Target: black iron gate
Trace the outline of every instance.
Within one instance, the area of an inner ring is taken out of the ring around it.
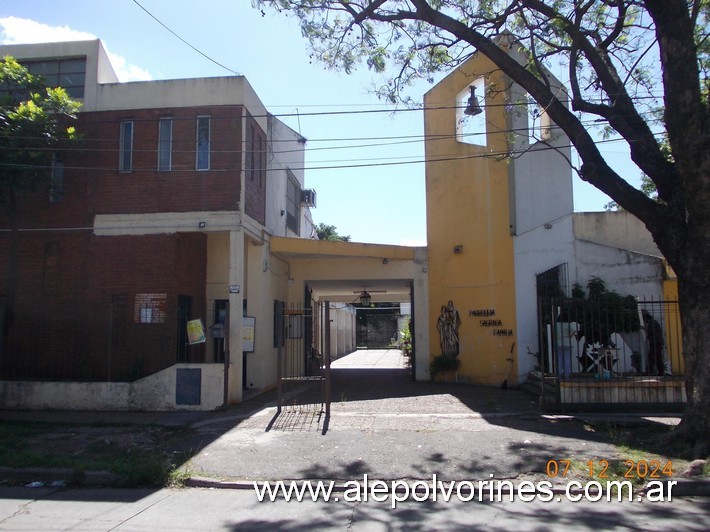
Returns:
[[[289,410],[324,413],[327,419],[330,414],[330,319],[328,302],[310,302],[306,307],[298,303],[284,304],[282,326],[283,336],[278,355],[278,381],[277,402],[278,412]]]

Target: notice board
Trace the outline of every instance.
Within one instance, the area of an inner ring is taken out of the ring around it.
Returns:
[[[247,352],[254,352],[255,326],[255,317],[249,316],[244,316],[242,326],[242,351]]]

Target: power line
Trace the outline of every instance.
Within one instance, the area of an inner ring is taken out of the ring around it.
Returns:
[[[316,151],[339,149],[364,148],[391,145],[406,144],[487,135],[485,131],[472,133],[458,133],[430,135],[393,135],[387,136],[322,138],[308,139],[308,143],[345,142],[355,141],[360,142],[377,142],[377,144],[330,146],[289,150],[270,150],[275,154],[305,151],[306,153]],[[47,150],[52,151],[117,151],[117,147],[113,149],[101,148],[66,148],[36,147],[35,151]],[[87,142],[105,142],[118,143],[118,137],[81,137],[80,141]],[[540,126],[530,126],[496,131],[494,133],[506,133],[522,134]],[[77,126],[93,124],[119,124],[117,120],[79,122]],[[591,118],[587,120],[579,120],[582,125],[590,128],[601,125],[596,120]],[[36,136],[17,136],[13,139],[24,140],[44,140],[44,137]],[[293,143],[294,139],[269,139],[268,143]],[[133,122],[157,124],[157,120],[152,118],[141,120],[124,120]],[[213,153],[239,153],[244,150],[236,149],[234,150],[212,150]],[[646,123],[663,123],[663,118],[646,118]],[[133,148],[134,152],[157,152],[159,148],[147,149]],[[174,118],[174,121],[183,120],[195,121],[195,117]],[[184,153],[193,152],[194,148],[189,150],[172,150],[173,153]],[[221,138],[213,136],[210,141],[216,143],[221,142]],[[211,117],[212,120],[227,119],[231,120],[231,117]],[[192,140],[179,142],[183,144],[195,144]],[[0,147],[0,149],[14,149],[9,147]],[[560,128],[553,123],[551,127]],[[379,141],[393,141],[384,143]],[[492,125],[487,121],[487,125]]]
[[[521,150],[519,151],[507,151],[491,152],[468,155],[447,155],[434,158],[421,158],[409,161],[391,161],[374,163],[316,166],[304,166],[300,167],[290,166],[285,162],[281,162],[279,168],[260,168],[245,169],[246,172],[264,170],[270,172],[276,172],[288,169],[294,171],[333,170],[343,169],[394,166],[476,159],[485,158],[508,157],[514,158],[529,151]],[[169,171],[158,171],[155,166],[143,168],[134,166],[130,171],[119,171],[117,167],[103,167],[73,166],[65,165],[64,170],[107,172],[128,175],[139,173],[149,173],[168,176],[172,173],[197,172],[194,167],[174,168]],[[32,165],[5,163],[0,163],[1,168],[51,169],[51,165]],[[242,167],[230,166],[225,166],[199,172],[207,174],[240,171]],[[572,143],[559,146],[546,146],[536,148],[535,152],[573,148]],[[605,139],[597,142],[597,144],[607,144],[621,142],[626,143],[626,139]],[[366,161],[371,159],[356,159],[348,162],[360,160]]]
[[[241,74],[231,69],[215,60],[194,46],[179,35],[149,11],[136,0],[132,0],[136,5],[152,18],[164,28],[177,38],[196,52],[216,65],[239,77]]]
[[[427,107],[412,107],[392,109],[367,109],[330,111],[279,113],[251,114],[243,103],[196,106],[177,106],[164,109],[166,113],[174,109],[185,110],[185,109],[212,108],[226,109],[243,108],[248,118],[267,118],[272,117],[277,118],[327,116],[339,117],[347,115],[395,114],[417,112],[427,112],[457,109],[464,109],[467,105],[446,105]],[[116,118],[100,119],[101,113],[114,113],[119,110],[127,114],[121,121],[144,122],[156,122],[156,117],[136,118],[128,117],[128,113],[134,112],[139,114],[148,110],[143,108],[124,108],[120,109],[86,111],[79,111],[77,115],[88,116],[92,119],[85,123],[97,124],[106,123],[117,123]],[[510,109],[517,107],[527,107],[536,102],[519,101],[504,103],[488,103],[482,106],[483,109],[504,107]],[[174,121],[193,121],[196,116],[171,116],[167,115],[160,118],[170,118]],[[644,100],[656,100],[662,97],[649,95],[630,98],[635,101]],[[234,116],[211,116],[211,120],[234,120]],[[605,98],[587,100],[591,103],[603,103]],[[647,114],[652,111],[645,111],[639,114]],[[599,116],[591,113],[585,113],[591,116]]]

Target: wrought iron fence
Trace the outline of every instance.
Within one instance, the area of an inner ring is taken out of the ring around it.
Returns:
[[[677,301],[655,300],[642,300],[631,297],[620,297],[609,300],[564,299],[540,301],[541,366],[546,377],[555,377],[557,386],[555,402],[559,404],[595,404],[678,405],[685,401],[685,369],[683,356],[680,318]]]

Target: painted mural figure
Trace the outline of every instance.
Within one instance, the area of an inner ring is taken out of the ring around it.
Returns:
[[[450,300],[447,305],[442,305],[441,309],[441,313],[437,321],[437,327],[440,337],[440,346],[443,354],[454,357],[459,354],[459,339],[458,330],[461,323],[460,317],[458,312],[455,308],[452,300]]]
[[[446,317],[446,306],[442,304],[440,314],[437,320],[437,330],[439,334],[440,341],[440,345],[441,353],[444,354],[445,352],[445,339]]]

